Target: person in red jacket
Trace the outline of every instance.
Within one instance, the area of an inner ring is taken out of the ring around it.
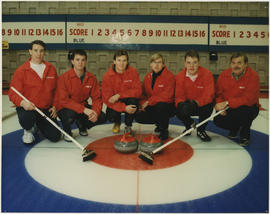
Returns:
[[[230,108],[224,112],[220,115],[214,118],[214,123],[219,127],[229,130],[229,135],[227,136],[231,139],[236,139],[239,131],[240,131],[240,145],[245,146],[249,144],[250,136],[250,128],[254,119],[257,117],[259,110],[259,92],[260,86],[259,77],[257,73],[248,66],[248,59],[246,55],[242,53],[238,52],[232,54],[231,59],[231,68],[224,71],[220,74],[217,80],[216,87],[216,102],[215,109],[218,111],[224,109],[227,105]]]
[[[23,143],[30,144],[34,142],[35,138],[33,135],[37,127],[45,138],[49,139],[50,141],[55,142],[59,140],[61,136],[61,132],[60,132],[35,110],[35,107],[39,108],[41,111],[56,123],[57,123],[56,117],[57,117],[55,105],[53,107],[53,101],[58,77],[54,66],[48,62],[44,61],[45,52],[46,46],[44,42],[40,40],[35,40],[30,45],[29,53],[31,57],[15,71],[10,84],[28,99],[31,103],[24,100],[11,89],[9,90],[8,95],[11,102],[16,106],[19,122],[24,130],[24,133],[22,139]]]
[[[175,98],[176,114],[179,119],[183,121],[186,129],[184,132],[192,127],[195,127],[195,121],[190,116],[199,116],[199,122],[200,122],[206,119],[211,115],[213,110],[214,90],[214,79],[212,73],[207,69],[200,66],[199,55],[195,50],[191,50],[186,53],[184,63],[185,67],[182,71],[177,74],[176,79]],[[203,141],[211,141],[210,137],[205,131],[207,124],[206,122],[197,129],[197,136]]]
[[[144,78],[143,83],[143,95],[140,101],[140,110],[136,116],[136,120],[138,123],[149,124],[156,124],[155,132],[159,132],[159,138],[162,140],[166,140],[169,135],[168,129],[169,123],[169,118],[175,115],[175,110],[173,102],[174,96],[175,82],[175,78],[172,72],[168,70],[165,65],[164,60],[162,54],[157,53],[152,56],[150,61],[150,65],[152,69]]]
[[[104,75],[102,81],[102,97],[103,101],[107,106],[106,115],[108,120],[114,123],[113,130],[112,128],[113,133],[119,133],[120,129],[121,119],[121,113],[124,112],[125,114],[125,133],[129,132],[133,133],[132,128],[131,130],[133,120],[138,109],[138,101],[140,97],[142,92],[140,79],[137,70],[131,66],[130,66],[128,61],[129,59],[127,51],[123,50],[118,50],[114,55],[114,60],[112,65]]]
[[[58,115],[61,120],[63,127],[64,131],[72,136],[71,125],[74,121],[79,129],[79,134],[82,136],[88,136],[87,128],[88,129],[98,124],[106,122],[105,115],[102,111],[102,102],[100,89],[99,84],[95,76],[91,73],[87,71],[85,67],[86,65],[87,55],[84,50],[74,50],[69,52],[68,58],[72,64],[72,68],[70,69],[59,77],[56,96],[55,100],[58,112]],[[70,142],[70,139],[64,136],[64,141]],[[87,104],[90,97],[92,101],[92,105]]]

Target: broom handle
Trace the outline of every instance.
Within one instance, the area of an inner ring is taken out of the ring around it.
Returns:
[[[218,115],[223,112],[227,110],[229,107],[227,106],[226,108],[222,110],[217,112],[203,121],[199,123],[195,126],[195,128],[193,127],[189,129],[183,133],[179,136],[169,141],[165,144],[159,147],[153,151],[153,155],[154,154],[158,152],[164,148],[168,146],[172,143],[181,138],[187,134],[192,132],[194,129],[199,127],[210,120]]]
[[[43,113],[40,109],[35,106],[35,110],[51,123],[51,124],[61,132],[67,137],[76,145],[82,150],[84,150],[84,147],[79,143],[72,137],[63,130],[53,121]],[[26,101],[30,103],[31,102],[18,91],[12,86],[11,85],[11,89],[16,93],[22,98]]]

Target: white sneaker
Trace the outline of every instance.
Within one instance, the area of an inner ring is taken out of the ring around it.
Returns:
[[[31,130],[27,131],[28,130],[24,130],[24,134],[22,138],[23,142],[23,143],[28,144],[30,144],[34,142],[35,138],[33,135]]]
[[[72,140],[65,135],[63,137],[64,141],[68,142],[72,142]],[[70,136],[73,137],[71,132]]]
[[[79,134],[82,136],[88,136],[88,134],[87,130],[79,130]]]

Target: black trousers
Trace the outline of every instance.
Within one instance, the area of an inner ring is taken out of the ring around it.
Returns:
[[[138,123],[147,124],[156,124],[158,128],[159,128],[161,132],[168,129],[169,123],[169,118],[174,116],[175,114],[175,110],[174,105],[175,104],[171,103],[160,102],[153,106],[147,106],[145,109],[145,111],[142,111],[137,113],[135,118]]]
[[[44,137],[53,142],[57,142],[61,137],[61,132],[56,128],[47,120],[43,117],[36,111],[35,110],[29,111],[23,110],[25,109],[21,107],[17,107],[16,109],[20,125],[21,125],[23,129],[28,130],[30,130],[36,123],[36,125]],[[40,109],[41,111],[58,125],[58,124],[57,120],[50,117],[50,114],[49,109]]]
[[[98,120],[94,123],[89,120],[88,121],[88,116],[84,114],[85,113],[80,114],[70,109],[64,108],[65,109],[61,109],[58,113],[58,115],[61,120],[61,122],[63,126],[64,131],[68,133],[69,134],[71,134],[71,124],[75,122],[79,129],[89,129],[94,126],[105,123],[106,122],[106,118],[105,113],[101,112],[101,113],[98,118]],[[87,104],[86,103],[85,107],[89,108],[93,107],[91,105]]]
[[[259,108],[256,104],[252,106],[241,106],[237,108],[232,109],[232,108],[227,109],[227,113],[225,116],[219,115],[214,118],[214,124],[219,127],[230,131],[236,132],[240,130],[240,137],[249,139],[250,137],[250,128],[254,119],[256,118],[259,112]]]
[[[121,99],[118,101],[125,103],[127,105],[136,105],[137,107],[137,111],[133,114],[129,114],[125,112],[125,125],[128,126],[132,126],[132,123],[138,110],[139,104],[139,102],[137,98],[127,98],[125,99]],[[106,117],[110,122],[115,123],[121,124],[121,112],[116,111],[108,107],[107,106],[106,113]]]
[[[213,109],[214,104],[212,103],[199,107],[194,103],[188,100],[186,101],[178,104],[178,105],[176,109],[176,115],[184,124],[186,128],[188,130],[193,122],[191,116],[199,116],[199,122],[201,122],[211,116]],[[207,123],[205,123],[198,128],[198,131],[204,131],[207,125]]]

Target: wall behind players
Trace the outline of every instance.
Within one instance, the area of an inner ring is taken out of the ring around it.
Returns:
[[[122,15],[151,15],[196,16],[210,16],[249,17],[268,17],[268,2],[109,2],[67,2],[63,1],[37,2],[10,2],[2,2],[2,15],[33,14],[65,14]],[[108,50],[87,50],[88,58],[87,69],[96,75],[100,82],[102,77],[112,62],[114,51]],[[10,81],[15,69],[20,65],[25,62],[29,55],[26,50],[3,50],[2,67],[3,80]],[[247,53],[249,60],[249,65],[258,72],[262,86],[269,85],[269,60],[268,53],[261,53],[256,51]],[[209,61],[209,52],[199,52],[201,59],[201,65],[211,70],[213,74],[217,76],[221,71],[229,67],[229,63],[231,52],[218,52],[218,61]],[[156,51],[139,51],[129,51],[130,57],[130,64],[138,69],[141,79],[149,69],[149,62],[150,56]],[[47,55],[45,59],[49,61],[56,67],[58,74],[65,72],[70,66],[67,60],[67,51],[63,50],[48,50]],[[159,51],[165,58],[167,67],[175,74],[183,68],[184,57],[185,51]]]

